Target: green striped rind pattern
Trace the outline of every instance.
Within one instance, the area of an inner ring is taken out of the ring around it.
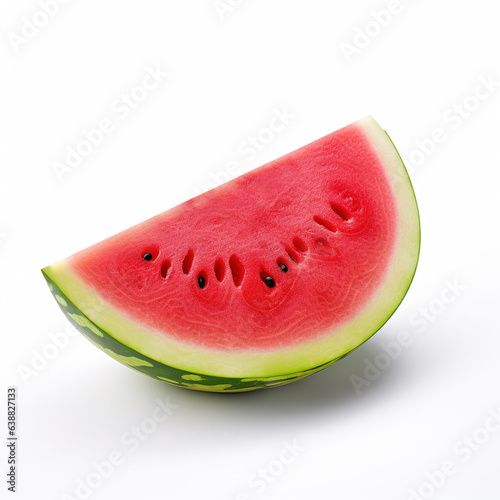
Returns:
[[[327,363],[302,372],[286,374],[271,377],[251,378],[231,378],[184,371],[164,364],[142,354],[120,342],[100,328],[78,309],[61,291],[56,284],[42,271],[50,290],[64,314],[74,327],[96,346],[113,358],[132,369],[172,385],[189,389],[212,392],[243,392],[283,385],[310,375],[330,365],[348,354],[345,354],[338,358]]]

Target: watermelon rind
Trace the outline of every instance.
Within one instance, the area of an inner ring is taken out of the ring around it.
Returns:
[[[179,369],[162,363],[153,358],[146,356],[121,342],[99,327],[75,306],[71,301],[42,270],[50,290],[67,319],[82,335],[112,358],[134,370],[159,380],[175,386],[207,392],[245,392],[268,387],[273,387],[286,384],[299,379],[323,369],[326,365],[318,366],[303,372],[289,373],[276,376],[263,378],[243,377],[238,378],[214,376],[203,373],[196,373]],[[338,360],[333,360],[329,364]]]

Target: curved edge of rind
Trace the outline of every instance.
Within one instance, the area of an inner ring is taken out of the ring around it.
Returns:
[[[119,341],[102,329],[91,320],[62,292],[54,281],[42,270],[43,275],[54,298],[70,323],[89,341],[111,357],[128,367],[134,370],[171,385],[199,391],[231,393],[236,392],[245,392],[284,385],[308,376],[325,367],[319,366],[305,372],[290,373],[271,377],[249,378],[241,378],[223,377],[185,371],[159,362],[135,350]]]
[[[409,268],[407,277],[406,286],[400,289],[400,297],[398,301],[393,303],[394,309],[382,321],[374,330],[371,334],[366,337],[359,345],[353,348],[349,353],[355,350],[366,342],[371,338],[387,323],[397,310],[406,296],[410,288],[417,270],[420,256],[421,238],[420,214],[414,188],[408,171],[399,152],[387,131],[383,129],[373,117],[370,115],[362,119],[355,123],[363,129],[367,136],[371,136],[366,130],[374,129],[370,143],[375,148],[378,141],[375,140],[375,135],[383,134],[383,138],[389,142],[391,149],[397,156],[399,167],[397,171],[388,172],[393,189],[397,190],[399,186],[404,186],[405,189],[409,189],[411,196],[407,198],[414,212],[414,216],[417,227],[415,234],[417,238],[416,244],[413,248],[413,258],[411,259],[414,263],[413,269]],[[378,152],[383,164],[386,158],[385,155]]]

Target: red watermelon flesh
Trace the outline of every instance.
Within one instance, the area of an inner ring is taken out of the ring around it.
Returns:
[[[411,281],[418,256],[419,231],[418,216],[411,186],[398,156],[387,137],[372,119],[368,118],[329,135],[76,254],[44,271],[57,286],[59,274],[64,274],[61,290],[88,319],[113,337],[120,342],[120,332],[113,330],[113,320],[99,322],[99,310],[92,306],[89,310],[71,298],[72,280],[88,290],[102,306],[141,330],[141,341],[131,347],[129,334],[126,344],[142,354],[146,354],[141,348],[148,331],[152,339],[147,354],[151,358],[163,338],[187,351],[219,353],[226,359],[231,356],[289,351],[299,353],[302,345],[310,354],[312,345],[331,338],[365,311],[391,279],[390,315],[401,300]],[[375,310],[373,314],[373,330],[360,336],[365,341],[388,317],[378,318]],[[399,287],[392,271],[396,264],[401,267]],[[184,368],[182,356],[173,356],[178,368]],[[317,367],[320,357],[303,368]],[[270,363],[267,355],[265,366],[268,374]],[[401,257],[405,249],[410,255]]]

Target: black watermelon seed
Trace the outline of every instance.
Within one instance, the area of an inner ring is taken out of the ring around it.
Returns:
[[[200,288],[204,288],[206,283],[205,278],[201,276],[199,277],[198,278],[198,283]]]
[[[273,278],[269,276],[267,276],[264,281],[266,285],[270,288],[273,288],[275,286],[275,282]]]
[[[143,255],[143,259],[147,261],[151,261],[153,257],[154,256],[150,253],[146,253]]]
[[[283,272],[287,272],[288,270],[287,266],[285,264],[281,263],[280,265],[279,263],[279,266]]]

